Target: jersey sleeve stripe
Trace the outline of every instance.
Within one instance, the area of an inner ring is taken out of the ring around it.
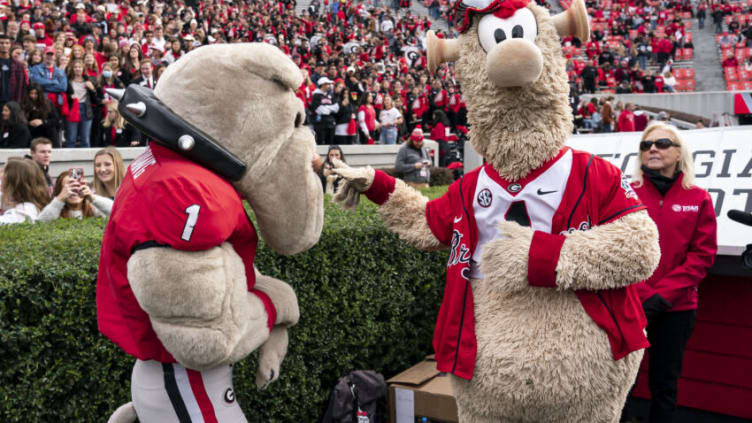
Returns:
[[[612,215],[605,219],[601,220],[598,224],[599,225],[605,224],[610,222],[628,213],[629,212],[633,212],[641,210],[647,207],[642,204],[638,204],[626,208]]]
[[[591,155],[589,160],[585,168],[583,176],[583,186],[582,191],[579,196],[574,206],[571,211],[569,218],[567,222],[567,228],[572,227],[571,222],[574,215],[587,189],[587,180],[589,168],[593,161],[595,155]]]

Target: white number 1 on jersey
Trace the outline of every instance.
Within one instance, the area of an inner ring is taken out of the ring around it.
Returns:
[[[193,204],[185,209],[185,213],[188,215],[182,234],[181,239],[188,242],[191,238],[193,230],[196,224],[201,207],[197,204]]]

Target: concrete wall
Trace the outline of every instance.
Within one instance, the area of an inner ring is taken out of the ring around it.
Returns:
[[[666,94],[613,94],[618,101],[627,102],[631,102],[635,104],[649,106],[667,110],[673,110],[693,114],[713,120],[714,116],[726,112],[730,114],[734,120],[734,124],[738,124],[738,120],[734,116],[733,106],[734,102],[733,97],[733,92],[724,91],[722,92],[701,92]],[[583,95],[582,98],[588,98],[593,96],[600,97],[605,94],[596,94],[594,95]]]
[[[352,166],[362,166],[369,165],[375,168],[393,167],[400,145],[345,145],[341,146],[348,164]],[[87,149],[76,148],[74,149],[54,149],[52,155],[49,174],[54,178],[62,172],[73,167],[83,167],[86,179],[91,181],[93,177],[93,160],[98,148]],[[6,162],[8,157],[14,157],[23,156],[30,153],[28,149],[0,149],[0,167]],[[144,151],[144,147],[129,148],[118,148],[123,158],[126,166]],[[425,140],[425,146],[434,151],[435,165],[438,165],[438,143],[430,140]],[[326,155],[329,146],[317,146],[317,152],[322,156]]]

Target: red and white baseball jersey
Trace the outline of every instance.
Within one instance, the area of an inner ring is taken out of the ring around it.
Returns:
[[[609,223],[629,213],[645,209],[619,170],[608,162],[590,154],[564,147],[556,156],[521,180],[507,181],[488,163],[469,173],[451,185],[445,195],[428,203],[426,207],[426,220],[435,237],[450,248],[444,297],[437,319],[433,343],[438,369],[466,379],[472,379],[477,349],[474,327],[474,305],[470,279],[482,277],[479,267],[484,245],[498,236],[497,225],[502,219],[518,222],[535,230],[529,253],[528,270],[528,283],[533,286],[556,287],[555,269],[564,240],[564,233]],[[594,291],[575,291],[589,317],[608,335],[614,360],[618,360],[631,352],[649,346],[643,332],[646,322],[634,285],[625,288]],[[373,201],[382,205],[394,188],[394,179],[378,170],[373,183],[366,196]]]
[[[225,242],[229,242],[244,262],[248,290],[259,296],[266,306],[270,330],[276,318],[276,311],[268,296],[262,292],[254,289],[255,275],[253,264],[258,238],[255,230],[244,210],[240,196],[230,183],[209,170],[165,147],[152,142],[144,153],[132,162],[118,191],[111,215],[103,237],[97,284],[98,329],[127,353],[143,360],[155,360],[165,363],[176,362],[156,336],[146,313],[140,308],[127,279],[127,261],[135,251],[146,248],[165,247],[186,251],[199,251],[211,249]]]

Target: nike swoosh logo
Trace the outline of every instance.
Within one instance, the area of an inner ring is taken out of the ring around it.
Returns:
[[[460,217],[455,217],[454,219],[454,223],[457,223],[461,221],[462,220],[462,216],[458,216]]]
[[[548,191],[543,191],[543,190],[539,188],[537,191],[537,194],[540,195],[544,195],[557,192],[556,190]]]

